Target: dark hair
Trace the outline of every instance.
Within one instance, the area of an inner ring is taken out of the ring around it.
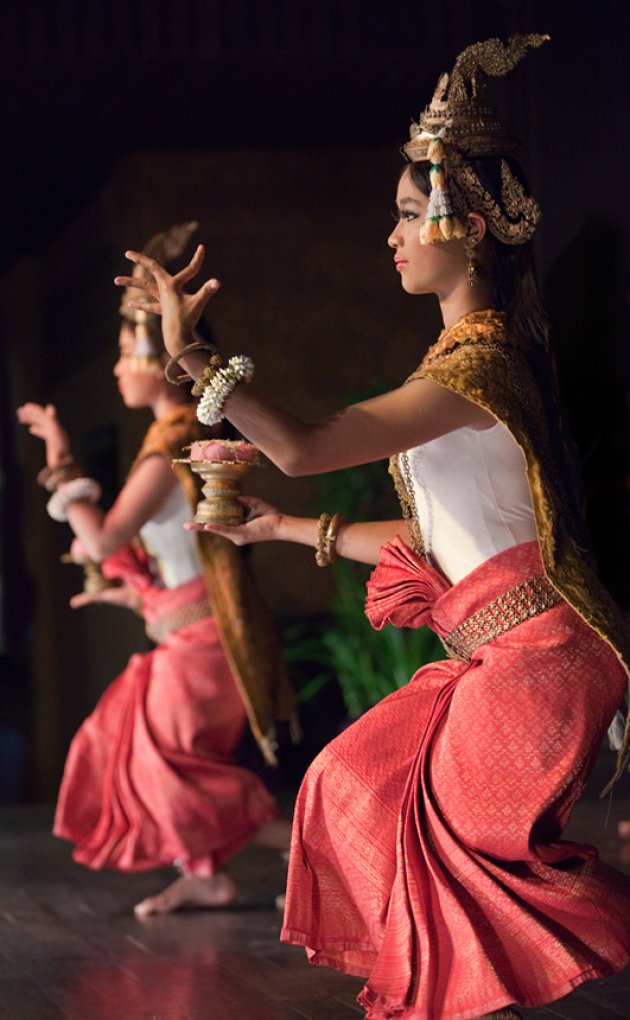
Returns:
[[[483,268],[491,276],[493,287],[493,304],[498,310],[505,311],[512,326],[524,336],[547,349],[549,328],[546,314],[536,278],[531,242],[518,245],[508,245],[501,242],[488,229],[486,245],[487,256]],[[506,157],[481,157],[467,160],[483,188],[490,194],[497,204],[501,207],[501,159]],[[426,196],[430,195],[429,162],[411,163],[410,170],[411,178],[416,187]],[[514,159],[506,158],[511,171],[528,191],[522,170]]]

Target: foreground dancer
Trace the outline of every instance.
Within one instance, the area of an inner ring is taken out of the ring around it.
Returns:
[[[157,318],[129,308],[130,290],[123,299],[120,353],[114,371],[123,400],[129,408],[149,408],[155,416],[121,493],[107,515],[96,506],[97,486],[93,480],[82,478],[71,456],[68,436],[52,408],[29,403],[18,410],[19,420],[46,442],[47,466],[42,479],[53,492],[48,508],[56,520],[67,520],[85,554],[102,563],[105,575],[123,579],[124,586],[73,598],[74,607],[98,601],[130,606],[140,612],[157,647],[149,653],[134,655],[74,737],[67,759],[55,816],[54,834],[74,843],[73,859],[89,867],[136,871],[176,864],[182,875],[163,892],[136,905],[138,916],[190,906],[223,906],[234,899],[238,890],[223,865],[251,840],[282,849],[288,848],[290,824],[281,820],[274,800],[256,775],[234,763],[234,752],[248,719],[267,759],[274,761],[271,731],[275,719],[290,718],[292,701],[275,631],[250,575],[234,545],[216,536],[192,536],[181,528],[199,498],[193,475],[182,465],[170,466],[173,458],[182,457],[182,447],[204,436],[186,391],[169,385],[164,374],[166,359]],[[155,237],[147,249],[158,256],[173,259],[190,233],[185,226]],[[210,353],[212,344],[200,343]]]
[[[429,625],[442,637],[449,659],[426,666],[332,742],[307,771],[296,804],[283,940],[305,946],[311,961],[367,978],[360,1000],[370,1020],[454,1020],[517,1016],[513,1004],[540,1005],[561,997],[583,981],[621,970],[630,958],[630,880],[599,862],[594,848],[560,841],[563,828],[588,778],[600,744],[626,691],[630,646],[624,621],[590,566],[556,407],[545,320],[530,266],[529,244],[540,214],[510,156],[513,144],[497,115],[483,104],[484,75],[506,74],[542,36],[479,43],[460,55],[451,75],[444,77],[404,150],[410,162],[397,185],[397,221],[389,240],[405,292],[438,295],[445,328],[417,371],[398,390],[343,410],[323,421],[309,425],[254,393],[250,359],[233,357],[219,372],[188,345],[196,319],[218,284],[211,280],[189,295],[182,288],[201,268],[203,249],[177,278],[136,252],[127,256],[154,275],[139,306],[162,314],[166,345],[188,372],[206,385],[198,413],[209,424],[225,416],[287,473],[297,475],[342,468],[390,456],[406,522],[346,523],[335,513],[313,520],[292,518],[249,496],[250,519],[238,528],[219,530],[237,543],[280,539],[314,546],[320,567],[341,555],[378,565],[368,585],[367,612],[375,627]],[[613,731],[620,750],[619,771],[629,746],[618,716]]]

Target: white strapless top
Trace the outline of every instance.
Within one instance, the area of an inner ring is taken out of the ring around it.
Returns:
[[[535,522],[522,451],[505,426],[499,423],[486,430],[461,428],[410,450],[400,458],[402,473],[407,486],[412,486],[418,519],[427,557],[454,584],[487,559],[508,548],[537,538]]]
[[[139,531],[148,554],[155,558],[160,577],[165,587],[174,588],[198,576],[202,572],[195,533],[184,530],[183,523],[191,518],[191,510],[182,486],[178,483],[173,488],[154,516]]]

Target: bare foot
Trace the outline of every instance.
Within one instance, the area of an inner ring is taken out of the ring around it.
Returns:
[[[233,880],[223,871],[211,877],[201,877],[190,874],[182,875],[158,895],[144,899],[134,907],[135,917],[142,918],[155,914],[170,913],[186,907],[206,908],[223,907],[233,902],[237,893],[237,888]]]
[[[630,820],[623,820],[618,823],[618,834],[620,838],[625,839],[630,839]]]

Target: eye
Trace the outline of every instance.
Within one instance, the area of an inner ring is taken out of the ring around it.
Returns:
[[[391,213],[392,217],[397,223],[401,221],[410,222],[419,218],[419,214],[409,209],[394,209]]]

